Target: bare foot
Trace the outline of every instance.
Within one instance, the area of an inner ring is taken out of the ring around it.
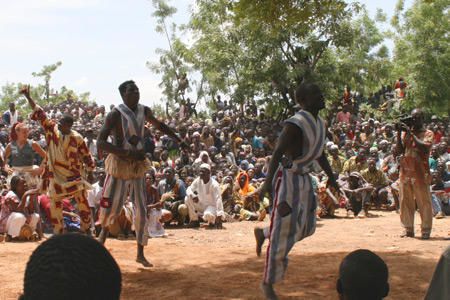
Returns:
[[[142,257],[138,257],[136,258],[136,262],[140,263],[145,267],[153,267],[153,263],[152,265],[143,255]]]
[[[261,285],[261,290],[263,291],[265,299],[270,300],[278,300],[278,298],[276,294],[272,284],[265,284],[264,281]]]

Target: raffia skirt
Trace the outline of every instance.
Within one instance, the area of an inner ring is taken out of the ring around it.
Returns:
[[[126,180],[140,178],[144,177],[146,172],[150,169],[152,165],[150,160],[146,158],[145,160],[141,161],[132,160],[121,158],[113,154],[109,154],[105,161],[105,172],[115,178]]]

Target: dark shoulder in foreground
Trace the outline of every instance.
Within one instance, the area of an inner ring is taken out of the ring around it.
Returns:
[[[144,105],[144,111],[145,115],[148,115],[149,113],[152,114],[153,114],[153,113],[150,107]]]
[[[106,115],[105,122],[106,124],[106,121],[117,121],[120,116],[120,113],[115,107]]]

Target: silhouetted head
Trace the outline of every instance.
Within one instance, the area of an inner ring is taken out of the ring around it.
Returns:
[[[388,268],[384,261],[376,254],[366,249],[359,249],[348,254],[341,263],[339,270],[339,277],[337,283],[337,289],[340,299],[353,300],[361,299],[374,300],[382,299],[387,296],[389,292],[388,273]]]
[[[24,279],[24,293],[19,299],[23,300],[28,299],[65,299],[69,300],[88,299],[120,299],[121,289],[121,272],[116,262],[104,246],[92,238],[80,234],[70,233],[72,234],[56,235],[42,243],[32,254],[27,264]]]

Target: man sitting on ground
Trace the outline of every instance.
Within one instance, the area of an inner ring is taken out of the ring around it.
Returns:
[[[210,228],[216,227],[221,229],[222,223],[222,218],[224,215],[223,205],[220,186],[218,182],[211,177],[211,167],[207,164],[202,164],[200,167],[200,173],[199,177],[195,179],[191,185],[187,190],[187,195],[184,203],[187,205],[189,213],[190,222],[189,226],[193,228],[198,228],[200,225],[199,220],[199,216],[202,216],[203,220],[205,220]]]
[[[372,193],[372,201],[375,205],[378,210],[382,205],[388,205],[388,192],[386,188],[388,185],[388,181],[385,175],[382,171],[377,169],[376,162],[375,158],[368,158],[368,168],[361,172],[362,177],[371,185],[375,188]],[[392,208],[395,209],[395,205],[393,205]]]

